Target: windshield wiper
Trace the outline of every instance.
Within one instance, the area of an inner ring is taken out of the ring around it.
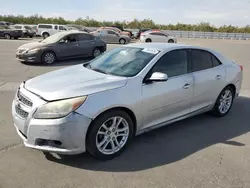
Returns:
[[[91,69],[97,72],[98,72],[105,74],[109,74],[104,71],[96,68]]]

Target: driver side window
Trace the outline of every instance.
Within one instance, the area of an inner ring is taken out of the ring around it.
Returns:
[[[152,73],[157,72],[159,72],[167,74],[169,78],[172,77],[183,75],[188,73],[188,65],[187,54],[187,50],[175,50],[173,51],[167,52],[166,54],[162,56],[154,66],[151,71]]]
[[[62,40],[66,43],[72,43],[77,42],[77,38],[76,35],[69,35],[67,36]]]

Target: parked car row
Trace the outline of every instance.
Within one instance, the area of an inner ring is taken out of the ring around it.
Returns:
[[[53,64],[55,61],[63,59],[76,58],[89,56],[96,57],[102,53],[106,51],[107,44],[98,37],[96,37],[88,33],[84,32],[71,30],[72,31],[65,31],[57,33],[41,41],[29,43],[21,46],[17,50],[16,54],[16,58],[23,62],[41,62],[45,64]]]
[[[8,26],[0,26],[0,38],[11,39],[17,39],[23,36],[23,31],[19,29],[12,28]]]

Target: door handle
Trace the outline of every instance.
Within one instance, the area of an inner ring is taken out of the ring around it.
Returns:
[[[221,78],[221,75],[217,75],[215,79],[218,80],[222,79]]]
[[[188,84],[188,83],[184,85],[183,88],[184,89],[188,89],[191,85],[192,84]]]

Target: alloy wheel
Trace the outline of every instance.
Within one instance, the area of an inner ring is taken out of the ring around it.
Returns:
[[[96,138],[96,146],[97,148],[102,154],[109,155],[116,153],[124,147],[128,139],[129,135],[129,127],[128,123],[124,118],[117,116],[118,117],[113,117],[109,119],[101,125],[97,133]]]
[[[55,61],[55,57],[54,54],[50,53],[46,53],[44,57],[44,59],[45,63],[50,64],[51,64]]]
[[[231,91],[232,90],[226,89],[221,95],[219,102],[219,106],[218,108],[221,114],[223,114],[227,113],[230,108],[232,104],[233,99],[233,95]]]

